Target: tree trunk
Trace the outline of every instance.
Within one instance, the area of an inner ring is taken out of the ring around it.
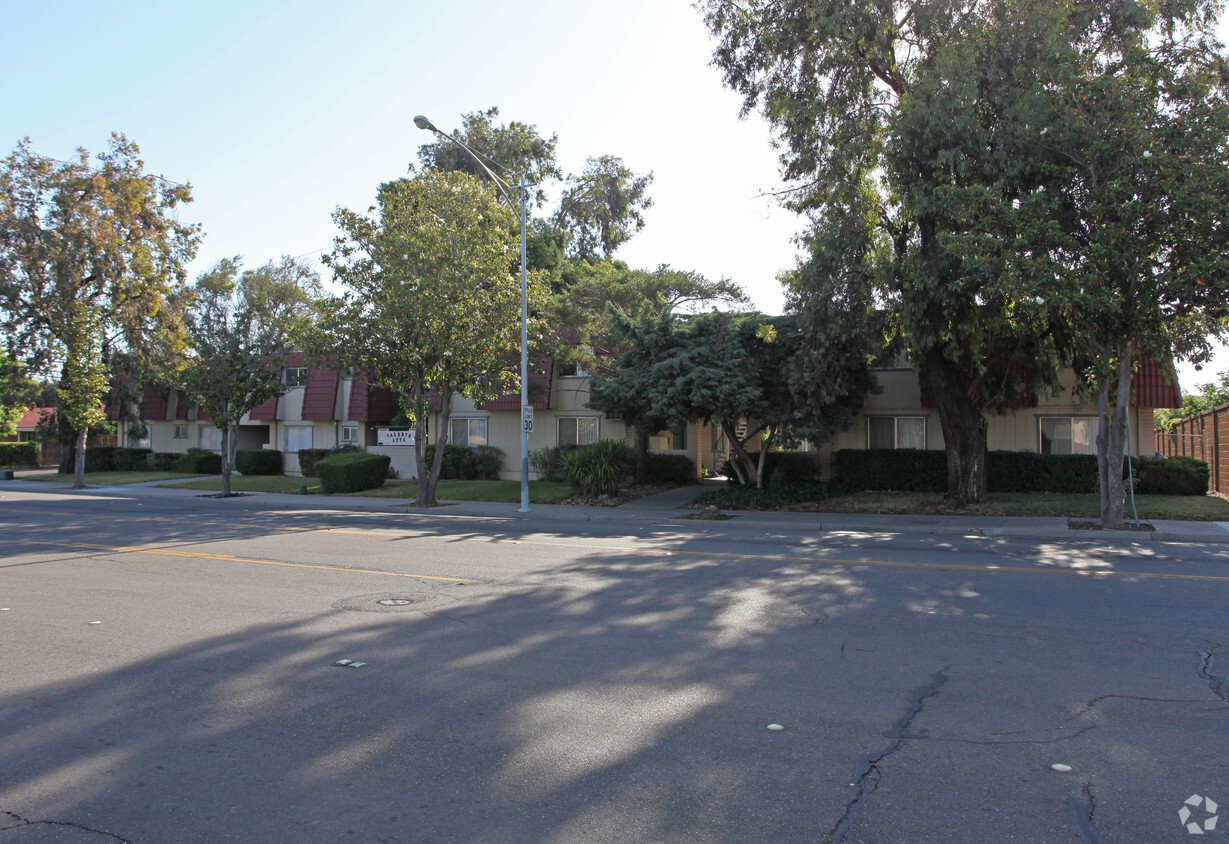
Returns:
[[[980,407],[970,399],[957,374],[937,350],[924,355],[920,374],[922,383],[926,385],[936,397],[946,453],[947,501],[958,506],[985,501],[987,488],[986,462],[987,458],[987,422]]]
[[[233,470],[233,450],[231,446],[232,434],[229,426],[222,430],[222,494],[227,497],[231,495],[231,478]]]
[[[84,481],[85,465],[86,443],[88,432],[85,428],[78,432],[75,450],[75,460],[73,489],[82,489],[87,488]]]
[[[635,482],[639,485],[647,484],[649,443],[651,434],[647,425],[641,424],[636,426],[636,459]]]
[[[1097,448],[1101,522],[1103,528],[1125,528],[1125,498],[1126,494],[1122,468],[1127,444],[1127,417],[1129,410],[1132,373],[1132,351],[1130,341],[1120,341],[1118,349],[1118,367],[1115,385],[1114,407],[1111,414],[1109,405],[1111,383],[1104,383],[1098,393],[1098,417]]]
[[[448,438],[451,398],[454,390],[447,386],[440,390],[441,398],[440,424],[432,463],[424,478],[422,460],[419,465],[418,494],[415,504],[421,507],[437,506],[436,491],[440,477]],[[425,417],[419,421],[420,429],[425,427]]]
[[[733,423],[728,420],[723,420],[722,425],[734,454],[731,463],[743,483],[747,485],[753,477],[757,488],[762,488],[762,478],[757,468],[757,464],[746,450],[743,443],[738,437]]]

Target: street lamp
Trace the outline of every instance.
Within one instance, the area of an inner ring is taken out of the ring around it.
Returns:
[[[521,460],[521,500],[518,512],[529,513],[529,485],[528,435],[532,417],[529,395],[527,336],[527,294],[526,201],[528,185],[523,177],[516,188],[520,193],[520,230],[521,246],[520,275],[521,311],[521,403],[522,407]],[[511,187],[485,164],[480,156],[457,136],[444,133],[423,115],[417,115],[412,120],[419,129],[430,131],[445,139],[451,140],[467,151],[491,178],[507,202],[513,202],[508,191]]]

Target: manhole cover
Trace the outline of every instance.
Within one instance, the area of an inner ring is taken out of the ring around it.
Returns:
[[[380,593],[343,598],[333,603],[333,608],[348,610],[385,613],[389,612],[424,611],[443,608],[454,603],[458,600],[448,595],[431,592],[421,593]]]

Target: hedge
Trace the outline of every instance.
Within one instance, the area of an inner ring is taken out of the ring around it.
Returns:
[[[1204,495],[1208,493],[1210,471],[1208,463],[1191,457],[1174,456],[1174,457],[1133,458],[1132,462],[1136,480],[1136,494],[1171,495]]]
[[[177,472],[202,475],[221,474],[221,458],[220,454],[205,450],[197,449],[191,449],[183,455],[174,463],[173,470]]]
[[[765,458],[764,475],[764,485],[796,484],[818,481],[821,475],[821,462],[818,452],[784,452],[770,451]],[[741,483],[730,461],[726,461],[721,470],[722,474],[735,486]],[[751,452],[750,456],[757,466],[760,452]]]
[[[36,442],[25,442],[19,443],[11,442],[9,443],[0,443],[0,465],[9,466],[23,465],[38,466],[40,461],[40,445]]]
[[[503,464],[504,452],[499,448],[488,445],[473,447],[446,443],[440,478],[451,480],[497,480]],[[428,467],[433,463],[436,449],[436,444],[429,444],[424,450],[424,458]]]
[[[141,471],[146,468],[149,456],[154,452],[148,448],[115,448],[113,455],[113,466],[115,471]],[[87,449],[87,456],[90,450]]]
[[[328,449],[311,448],[313,449],[300,449],[298,453],[298,460],[301,475],[305,477],[317,477],[316,466],[318,462],[328,457],[333,453]]]
[[[841,489],[849,491],[880,490],[923,492],[944,492],[946,488],[946,453],[938,450],[881,449],[877,450],[840,450],[833,455],[833,480]],[[987,458],[987,491],[993,493],[1006,492],[1092,494],[1099,490],[1097,456],[1085,454],[1042,454],[1018,451],[990,451]],[[1136,494],[1201,495],[1208,491],[1208,464],[1191,458],[1163,458],[1131,457],[1131,463],[1136,479]],[[1124,460],[1124,478],[1128,472]]]
[[[650,484],[690,484],[696,482],[696,467],[694,461],[684,455],[676,454],[665,454],[650,452],[648,456],[646,482]]]
[[[388,475],[391,458],[387,455],[358,452],[349,452],[330,456],[316,463],[315,468],[325,494],[333,494],[360,491],[382,487]]]
[[[235,460],[235,469],[245,476],[262,475],[274,476],[283,474],[283,467],[282,454],[279,450],[267,449],[241,449],[236,451]]]
[[[713,505],[723,509],[756,510],[769,510],[787,508],[796,504],[821,501],[829,496],[828,485],[822,482],[810,481],[798,483],[774,484],[761,489],[750,486],[728,486],[706,490],[694,499],[693,503],[697,505]]]
[[[112,446],[87,446],[85,453],[85,459],[84,472],[108,472],[115,471],[115,453],[118,447]]]
[[[144,468],[151,471],[166,472],[175,471],[175,466],[183,455],[176,452],[153,452],[146,455]]]

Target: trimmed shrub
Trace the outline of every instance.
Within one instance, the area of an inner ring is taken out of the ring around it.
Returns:
[[[649,452],[648,457],[646,482],[652,484],[677,484],[682,485],[694,483],[696,479],[696,467],[694,461],[684,455],[674,454],[664,454]]]
[[[834,452],[832,463],[833,480],[841,489],[851,492],[867,490],[923,492],[946,492],[946,452],[939,450],[895,449],[871,449],[863,450],[845,449]]]
[[[85,459],[84,472],[108,472],[115,471],[115,453],[117,449],[115,446],[87,446],[85,453]]]
[[[267,449],[241,449],[236,451],[235,460],[235,469],[245,476],[258,475],[274,476],[283,474],[283,465],[282,454],[279,450]]]
[[[581,493],[587,495],[611,495],[617,493],[621,485],[635,472],[636,451],[624,443],[612,440],[601,440],[594,443],[580,447],[568,453],[564,459],[566,480],[578,487]]]
[[[333,494],[360,491],[382,487],[388,475],[391,459],[388,455],[372,454],[361,452],[351,452],[331,456],[317,462],[315,468],[325,494]]]
[[[305,477],[317,477],[316,465],[319,461],[323,460],[332,455],[332,451],[328,449],[313,448],[311,449],[300,449],[298,453],[298,460],[301,475]]]
[[[1042,458],[1048,457],[1034,452],[1014,451],[993,451],[988,454],[987,463],[987,492],[1020,493],[1037,491],[1037,482]]]
[[[803,483],[779,484],[760,489],[750,486],[731,486],[706,490],[694,499],[694,503],[700,505],[713,505],[723,509],[758,510],[773,510],[787,508],[798,504],[821,501],[829,496],[828,485],[822,482],[812,481]]]
[[[173,471],[201,475],[213,475],[221,473],[221,455],[207,450],[193,448],[179,457],[174,464]]]
[[[123,447],[114,449],[113,458],[114,471],[141,471],[146,468],[148,455],[152,454],[152,450],[148,448],[128,448]],[[87,456],[89,451],[87,448]]]
[[[12,442],[8,443],[0,443],[0,465],[7,466],[27,465],[32,466],[38,466],[40,461],[40,445],[36,442],[25,442],[21,443]]]
[[[578,447],[574,445],[561,445],[556,447],[549,447],[531,452],[529,456],[530,465],[540,480],[556,482],[565,482],[566,478],[564,459],[567,454]]]
[[[450,480],[496,480],[503,464],[504,451],[494,446],[470,447],[451,443],[446,445],[441,470],[440,478]],[[436,450],[436,444],[429,444],[424,450],[424,457],[428,466],[433,462]]]
[[[183,456],[179,453],[169,452],[152,452],[146,455],[145,466],[146,470],[165,472],[175,471],[175,466],[179,460]]]
[[[1084,494],[1097,493],[1099,485],[1097,459],[1096,455],[1080,454],[1051,454],[1039,455],[1038,470],[1032,491],[1056,493]]]
[[[1206,495],[1209,489],[1209,478],[1210,472],[1208,463],[1191,457],[1173,456],[1175,457],[1132,458],[1132,464],[1136,479],[1136,486],[1135,490],[1137,494],[1169,495]]]

